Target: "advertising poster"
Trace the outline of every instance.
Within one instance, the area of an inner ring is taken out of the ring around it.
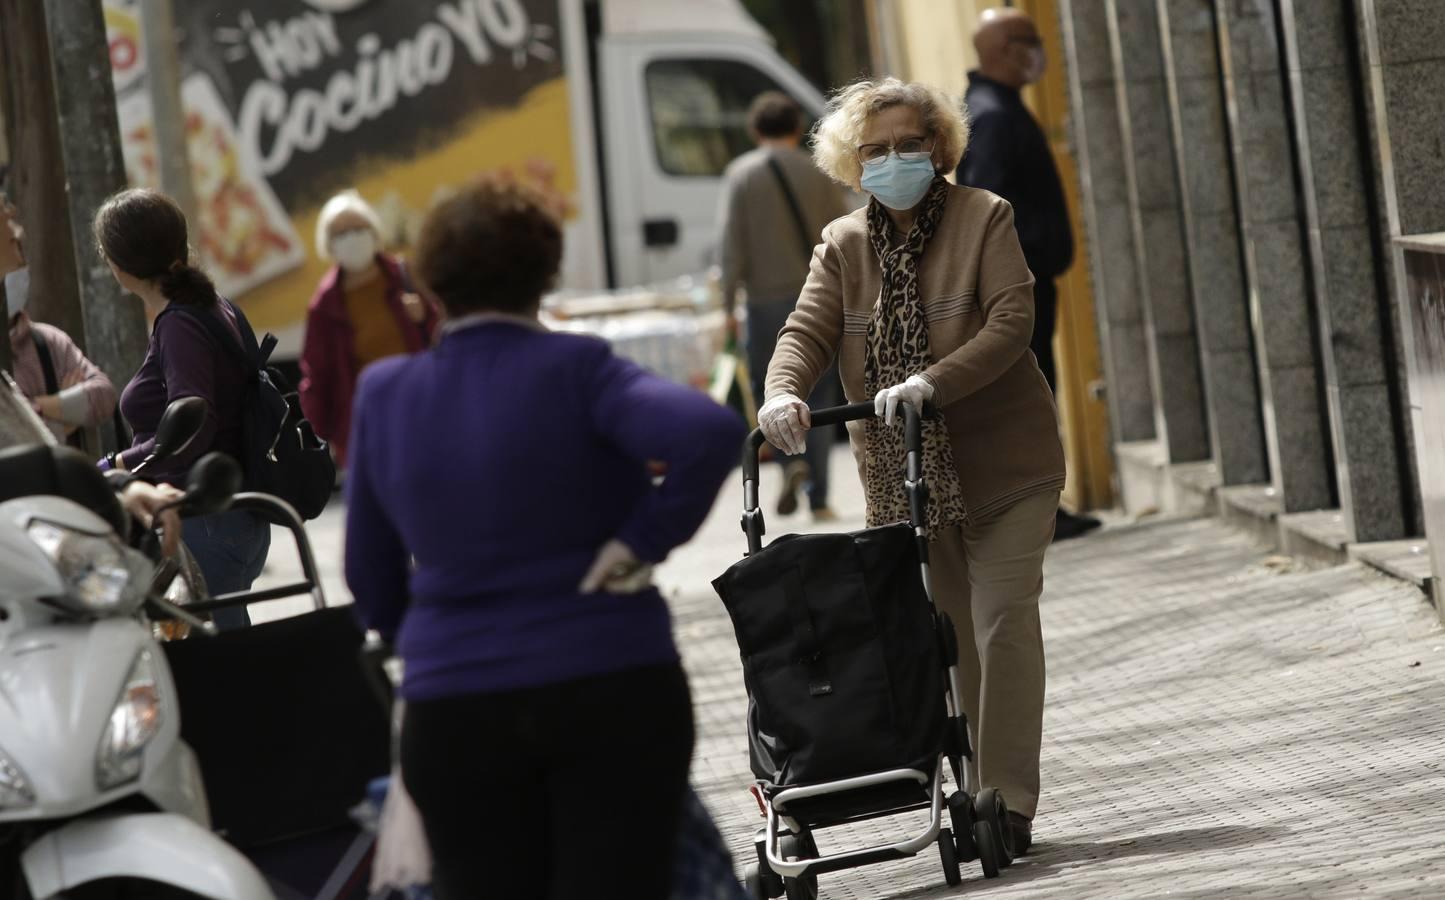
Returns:
[[[188,147],[200,218],[191,240],[221,289],[242,304],[255,325],[283,337],[282,351],[296,351],[307,302],[326,269],[314,249],[318,209],[334,192],[354,186],[383,216],[388,247],[404,250],[432,202],[483,171],[510,170],[570,198],[576,192],[557,0],[187,0],[176,5]],[[158,186],[140,11],[135,0],[103,0],[128,176],[135,185]]]

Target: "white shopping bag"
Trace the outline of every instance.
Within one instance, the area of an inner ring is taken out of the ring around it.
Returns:
[[[431,879],[432,859],[420,814],[405,787],[399,761],[393,765],[389,785],[379,818],[376,850],[373,862],[370,889],[373,895],[388,889],[403,891],[413,887],[429,885]],[[394,722],[399,723],[403,717],[404,703],[397,702],[394,711]]]

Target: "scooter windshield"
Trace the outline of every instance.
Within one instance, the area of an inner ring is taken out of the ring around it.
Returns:
[[[55,437],[35,412],[8,372],[0,371],[0,449],[39,444],[53,446],[57,444]]]

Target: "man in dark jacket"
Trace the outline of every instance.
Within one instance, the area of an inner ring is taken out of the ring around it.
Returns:
[[[1020,89],[1041,79],[1047,61],[1036,25],[1025,13],[1013,7],[985,10],[974,38],[980,67],[969,75],[966,103],[973,127],[968,150],[957,171],[957,183],[992,191],[1013,205],[1016,229],[1029,267],[1035,277],[1035,328],[1030,346],[1051,389],[1057,390],[1052,344],[1055,329],[1057,294],[1055,279],[1071,265],[1074,247],[1069,214],[1059,174],[1044,132],[1022,101]],[[1076,536],[1098,526],[1098,521],[1089,517],[1076,517],[1060,510],[1056,539]]]

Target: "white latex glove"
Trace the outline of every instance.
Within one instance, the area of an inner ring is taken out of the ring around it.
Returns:
[[[806,448],[806,432],[811,426],[811,413],[806,403],[792,394],[780,394],[765,403],[758,413],[759,426],[770,443],[779,450],[791,455],[801,454]]]
[[[875,397],[875,415],[885,418],[885,424],[891,426],[894,422],[896,410],[900,401],[911,403],[921,414],[923,404],[934,397],[934,387],[931,381],[921,375],[914,375],[902,384],[880,390]]]

